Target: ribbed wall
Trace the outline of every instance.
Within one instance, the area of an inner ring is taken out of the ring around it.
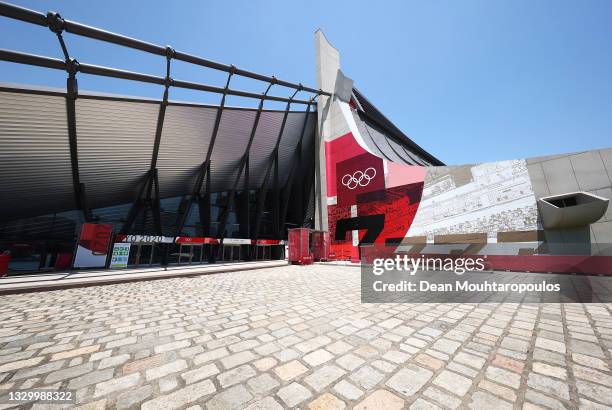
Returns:
[[[137,195],[137,188],[147,172],[150,166],[159,108],[158,104],[117,101],[85,99],[78,99],[76,104],[77,132],[80,176],[81,182],[85,183],[87,198],[90,208],[100,207],[132,201]]]
[[[279,169],[284,169],[289,170],[291,167],[297,145],[298,145],[305,117],[305,113],[292,113],[288,115],[287,121],[282,138],[282,144],[279,148]],[[281,173],[279,178],[281,186],[284,185],[288,177],[288,172],[286,173]],[[314,130],[312,127],[306,130],[304,137],[305,140],[309,140]]]
[[[359,131],[369,149],[376,154],[381,157],[394,162],[412,165],[430,165],[428,162],[402,145],[401,145],[374,126],[360,118],[357,112],[353,111],[353,115]]]
[[[160,186],[160,196],[165,197],[176,196],[191,192],[193,188],[198,172],[205,159],[210,142],[218,109],[214,108],[169,105],[167,108],[164,121],[157,164]]]
[[[0,92],[0,220],[8,220],[15,219],[22,215],[38,214],[42,206],[50,213],[74,208],[74,200],[67,127],[66,104],[64,97],[6,92]]]
[[[0,92],[0,220],[11,221],[75,209],[67,126],[66,101],[63,93],[32,89],[26,90],[12,89]],[[160,106],[159,102],[89,94],[76,99],[76,119],[79,174],[85,189],[88,205],[96,218],[118,224],[125,218],[150,167]],[[191,194],[197,174],[209,148],[218,108],[177,103],[170,103],[166,109],[157,164],[161,198],[176,198]],[[211,179],[213,192],[230,191],[234,185],[239,163],[245,152],[255,119],[256,110],[225,107],[211,158]],[[263,110],[250,151],[250,188],[256,190],[261,186],[280,130],[284,112]],[[289,112],[279,148],[279,173],[281,186],[286,183],[304,122],[305,112]],[[313,153],[316,113],[310,112],[304,139],[302,168],[293,181],[299,185],[312,164],[308,162]],[[163,211],[164,229],[177,222],[177,211],[173,205]],[[243,190],[243,176],[237,188]],[[151,222],[147,220],[143,226],[144,230]]]
[[[272,155],[280,130],[284,113],[280,112],[262,112],[250,151],[249,162],[250,169],[249,184],[250,188],[255,189],[259,188],[263,180],[269,163],[272,159]],[[280,139],[283,144],[287,142]]]
[[[245,110],[229,109],[225,108],[223,112],[221,121],[211,160],[211,167],[212,189],[218,191],[229,190],[234,184],[238,171],[238,166],[246,148],[250,135],[256,114],[256,110]]]

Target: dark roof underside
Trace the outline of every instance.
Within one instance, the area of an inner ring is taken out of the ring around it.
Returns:
[[[7,221],[75,209],[67,119],[65,92],[0,87],[0,184],[2,191],[0,205],[0,220]],[[82,93],[76,101],[76,126],[80,182],[85,184],[88,209],[100,208],[133,202],[138,195],[138,190],[150,167],[161,101],[107,96]],[[208,149],[218,107],[170,102],[165,114],[157,163],[161,199],[191,194]],[[230,191],[235,182],[238,164],[244,154],[253,127],[257,110],[224,107],[211,159],[211,192]],[[284,112],[263,110],[249,154],[249,189],[260,189],[280,131]],[[290,110],[279,146],[279,174],[281,187],[285,184],[305,120],[306,129],[303,139],[303,159],[313,155],[316,114]],[[241,175],[238,186],[242,189],[244,183]]]
[[[353,88],[353,97],[356,103],[356,110],[360,120],[363,124],[358,124],[360,128],[364,127],[363,132],[367,143],[372,139],[372,144],[371,148],[384,157],[395,162],[402,162],[415,165],[422,165],[441,166],[445,165],[444,163],[429,153],[418,145],[407,136],[388,119],[360,92],[355,88]]]

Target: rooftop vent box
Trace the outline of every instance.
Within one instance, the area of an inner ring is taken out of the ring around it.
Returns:
[[[570,228],[586,226],[600,219],[605,213],[609,203],[609,199],[585,192],[572,192],[572,193],[543,197],[538,200],[538,207],[544,228],[549,229],[555,229]]]

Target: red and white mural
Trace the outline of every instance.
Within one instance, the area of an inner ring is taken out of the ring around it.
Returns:
[[[554,272],[612,273],[612,256],[601,251],[610,245],[599,239],[592,249],[587,225],[580,227],[586,234],[581,253],[568,251],[570,243],[565,238],[558,247],[560,234],[543,228],[533,186],[539,187],[538,198],[543,199],[542,186],[547,186],[543,166],[532,175],[526,160],[515,160],[458,166],[426,166],[429,162],[389,137],[381,125],[389,122],[354,88],[352,80],[340,70],[340,54],[319,30],[316,34],[318,87],[334,92],[330,97],[322,95],[318,97],[319,134],[322,146],[318,153],[319,164],[326,164],[318,170],[322,183],[319,189],[326,194],[318,198],[316,228],[330,231],[331,251],[340,259],[359,260],[359,244],[388,245],[385,251],[424,254],[470,254],[486,255],[492,269],[524,270]],[[582,173],[587,168],[584,159],[577,158]],[[609,237],[608,231],[599,226],[599,237]],[[599,171],[604,179],[606,173],[602,164]],[[560,173],[558,163],[550,172]],[[405,165],[401,162],[424,164],[420,166]],[[575,170],[569,165],[572,171],[567,174],[575,178]],[[593,157],[600,161],[605,157],[599,154]],[[605,180],[597,185],[607,187]]]
[[[378,244],[398,242],[406,235],[417,213],[423,190],[425,171],[425,167],[396,164],[385,160],[371,153],[358,143],[352,132],[325,143],[328,219],[328,224],[331,237],[332,249],[338,254],[348,254],[353,258],[358,256],[358,247],[359,243]]]

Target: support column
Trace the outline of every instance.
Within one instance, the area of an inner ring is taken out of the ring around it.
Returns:
[[[271,82],[268,86],[266,90],[262,95],[257,111],[252,130],[245,150],[238,168],[238,173],[229,193],[226,207],[220,218],[219,230],[218,231],[217,236],[222,242],[225,235],[227,220],[231,211],[231,208],[234,204],[236,191],[240,178],[242,175],[254,137],[256,133],[263,108],[263,104],[266,96],[272,86],[276,82]]]

